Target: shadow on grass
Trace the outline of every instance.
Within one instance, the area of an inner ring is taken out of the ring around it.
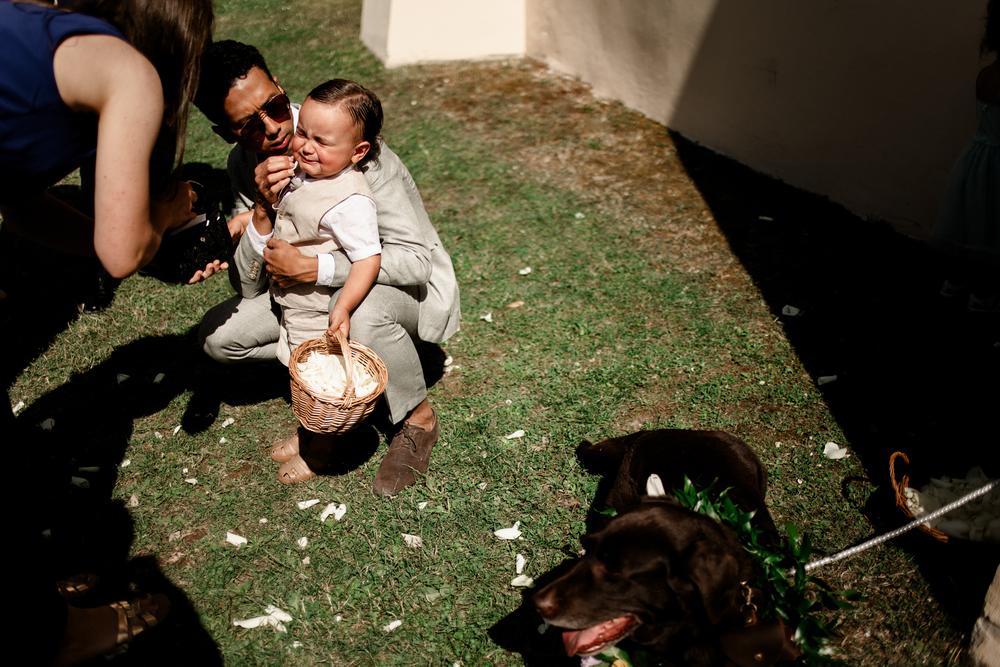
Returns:
[[[944,278],[943,262],[925,245],[892,232],[887,226],[860,219],[825,199],[795,189],[694,144],[672,132],[678,155],[706,202],[736,257],[742,262],[811,378],[836,375],[836,380],[818,388],[877,491],[864,508],[877,533],[902,525],[903,517],[894,506],[887,464],[892,451],[905,450],[913,463],[913,480],[919,484],[929,476],[964,476],[971,466],[982,466],[992,478],[1000,475],[1000,452],[996,431],[1000,394],[1000,315],[968,312],[962,299],[946,299],[937,293]],[[1000,556],[994,548],[966,543],[938,544],[916,531],[898,542],[913,553],[927,581],[959,629],[966,633],[977,616]],[[802,310],[795,318],[781,313],[786,304]]]
[[[152,555],[129,558],[134,526],[126,508],[111,499],[121,461],[132,437],[134,419],[159,412],[198,381],[202,358],[192,333],[143,338],[115,349],[107,360],[74,377],[26,407],[6,430],[20,452],[19,467],[29,473],[18,496],[32,499],[22,507],[26,543],[33,543],[31,537],[44,533],[50,537],[29,558],[41,572],[41,579],[50,581],[82,572],[95,572],[102,578],[95,604],[131,597],[132,590],[166,593],[173,605],[167,620],[135,642],[121,661],[127,664],[176,665],[188,659],[205,665],[222,664],[221,655],[183,591],[171,584]],[[233,404],[250,403],[281,396],[288,382],[260,381],[261,369],[234,368],[215,378],[226,387],[219,396]]]

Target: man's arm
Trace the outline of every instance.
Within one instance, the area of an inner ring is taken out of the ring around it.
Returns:
[[[378,227],[382,243],[381,267],[376,283],[397,286],[423,285],[429,281],[431,269],[430,254],[433,249],[430,244],[433,235],[426,232],[430,224],[420,196],[410,175],[398,157],[387,146],[382,145],[378,163],[369,167],[366,174],[377,207]],[[334,285],[343,285],[350,270],[350,261],[342,252],[334,251],[335,269]]]

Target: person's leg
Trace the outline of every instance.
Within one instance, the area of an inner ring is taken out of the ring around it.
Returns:
[[[392,424],[400,426],[391,442],[374,480],[373,491],[380,495],[393,495],[416,481],[416,473],[424,473],[428,466],[431,451],[438,438],[439,432],[436,416],[427,398],[427,391],[422,368],[415,344],[419,311],[419,302],[414,291],[376,285],[351,316],[351,338],[371,348],[383,359],[389,372],[385,398]]]
[[[279,312],[267,292],[251,299],[245,299],[236,295],[211,308],[203,317],[198,332],[199,341],[204,352],[215,361],[222,363],[234,363],[275,360],[279,332]]]

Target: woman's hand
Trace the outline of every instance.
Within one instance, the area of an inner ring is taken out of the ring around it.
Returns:
[[[334,305],[331,311],[329,320],[330,324],[326,334],[331,337],[335,336],[336,332],[339,331],[344,335],[345,339],[349,337],[350,325],[350,315],[348,311],[338,303]]]
[[[198,198],[191,184],[186,181],[180,181],[173,184],[166,194],[153,200],[151,204],[151,218],[153,225],[161,234],[181,226],[196,216],[192,206]]]
[[[259,163],[255,169],[255,182],[260,198],[272,207],[277,203],[280,193],[288,184],[294,174],[294,160],[289,156],[272,156]]]

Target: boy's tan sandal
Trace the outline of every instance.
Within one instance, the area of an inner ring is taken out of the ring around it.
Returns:
[[[305,461],[300,455],[296,455],[282,464],[278,471],[277,477],[280,482],[284,484],[294,484],[307,481],[316,477],[316,473],[311,470]]]
[[[293,435],[278,442],[272,448],[270,454],[272,460],[280,463],[284,463],[299,455],[299,436],[296,431]]]

